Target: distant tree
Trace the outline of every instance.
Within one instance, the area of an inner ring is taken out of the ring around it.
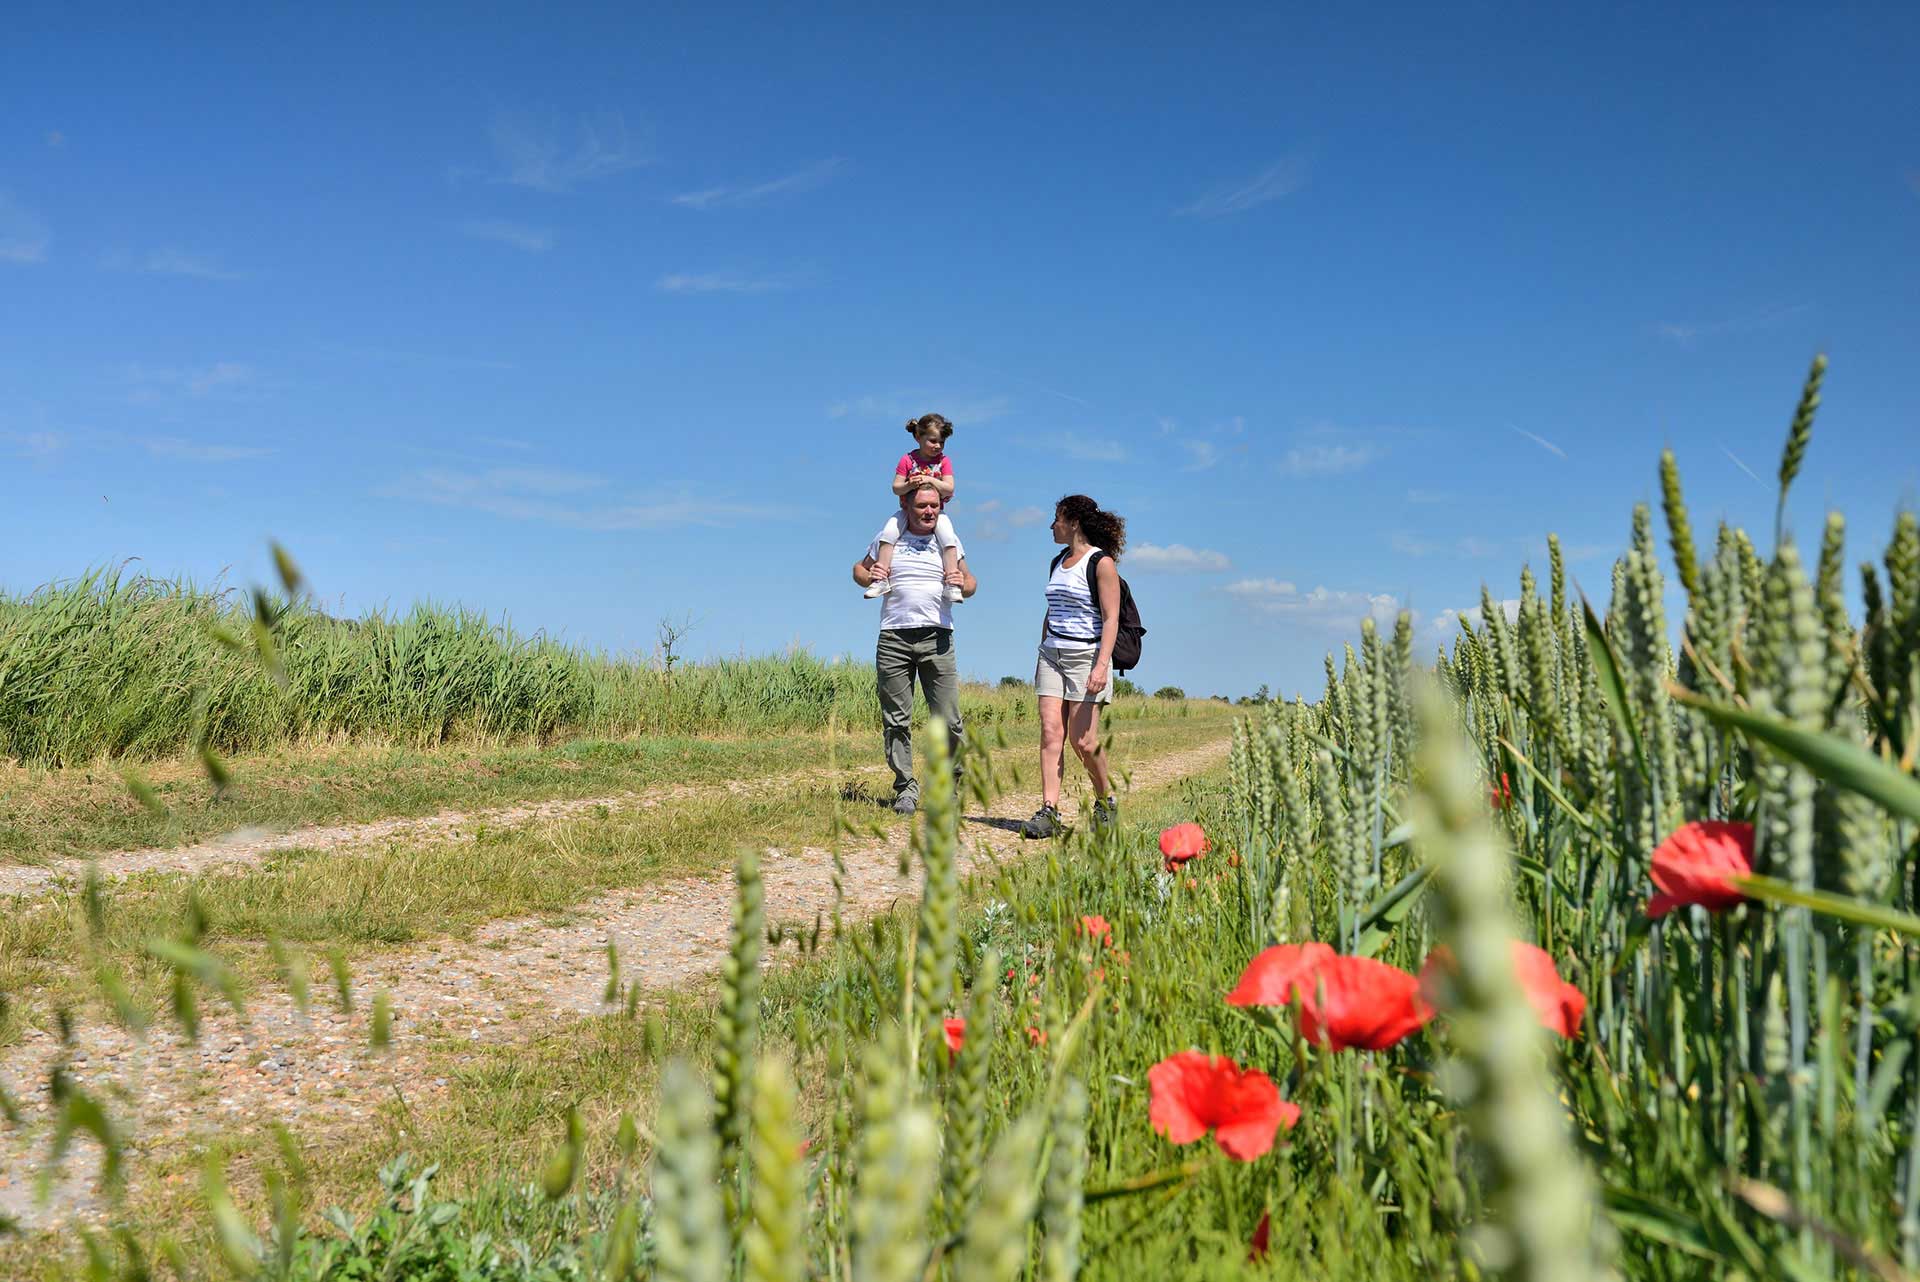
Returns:
[[[1141,687],[1129,679],[1122,677],[1116,677],[1113,682],[1113,692],[1116,697],[1143,697],[1145,693]]]
[[[1001,678],[998,684],[1000,688],[1023,688],[1028,686],[1029,682],[1017,676],[1008,675]]]
[[[1165,685],[1154,691],[1153,697],[1157,699],[1172,700],[1184,700],[1187,696],[1182,688],[1171,685]]]

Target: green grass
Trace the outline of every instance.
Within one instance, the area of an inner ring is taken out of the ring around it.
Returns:
[[[69,766],[103,760],[152,760],[204,745],[220,753],[253,753],[292,743],[369,740],[417,746],[472,740],[547,742],[558,736],[599,736],[779,733],[823,728],[834,716],[847,725],[877,724],[878,704],[873,664],[862,657],[826,662],[805,652],[668,665],[662,656],[615,656],[517,632],[471,611],[422,603],[401,614],[336,620],[299,599],[204,588],[107,569],[21,595],[0,594],[0,757],[34,765]],[[1032,701],[982,690],[965,696],[965,713],[977,723],[1031,720]]]

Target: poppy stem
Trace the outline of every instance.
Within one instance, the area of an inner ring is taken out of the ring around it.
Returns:
[[[1219,1163],[1217,1154],[1192,1160],[1177,1165],[1108,1184],[1086,1188],[1083,1193],[1083,1202],[1090,1203],[1127,1197],[1161,1188],[1191,1179]]]

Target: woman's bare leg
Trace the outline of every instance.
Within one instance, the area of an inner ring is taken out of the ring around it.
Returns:
[[[1070,740],[1091,781],[1096,798],[1105,798],[1112,794],[1109,764],[1100,742],[1099,722],[1100,704],[1090,701],[1073,703],[1067,714],[1067,728]]]
[[[1061,698],[1042,695],[1037,698],[1041,740],[1041,774],[1043,790],[1043,804],[1058,808],[1061,792],[1066,736],[1064,704]]]

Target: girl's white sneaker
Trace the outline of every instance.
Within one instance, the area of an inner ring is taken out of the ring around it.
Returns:
[[[960,604],[966,599],[964,592],[959,586],[948,586],[945,599],[951,604]]]
[[[875,580],[864,592],[864,598],[873,599],[887,594],[893,589],[890,579]]]

